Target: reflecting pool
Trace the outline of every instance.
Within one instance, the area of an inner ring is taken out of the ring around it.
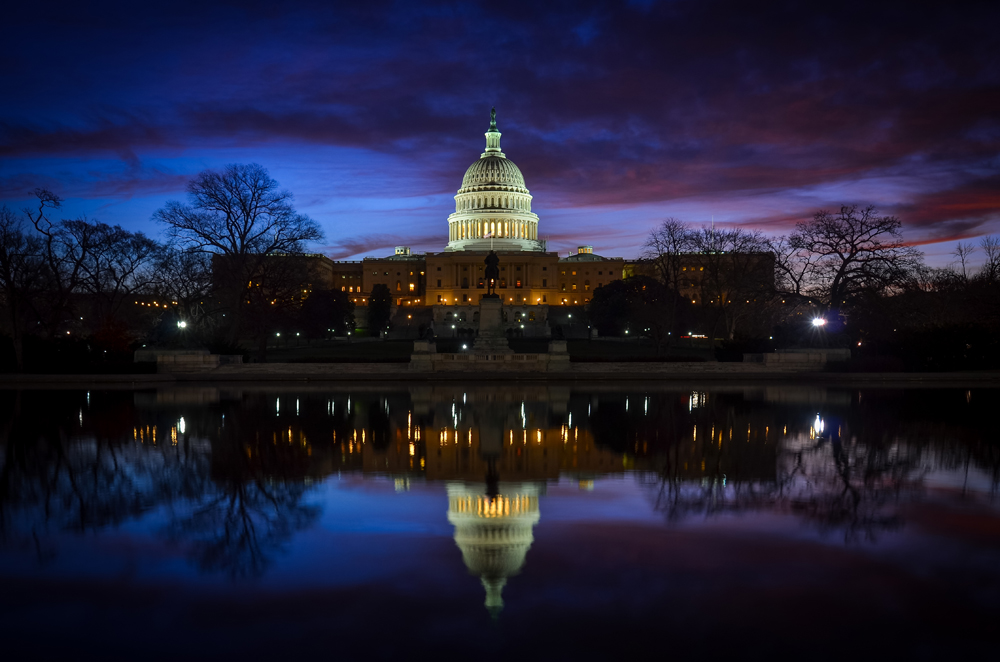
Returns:
[[[995,654],[1000,598],[1000,389],[853,389],[793,386],[667,388],[647,385],[511,384],[488,388],[458,382],[416,385],[194,387],[141,390],[25,390],[0,393],[0,654],[6,659],[99,657],[103,659],[280,659],[293,654],[318,654],[341,659],[609,659],[623,656],[836,659],[867,657],[920,659]]]

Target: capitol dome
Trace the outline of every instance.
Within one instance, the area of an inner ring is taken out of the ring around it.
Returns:
[[[531,212],[531,196],[520,170],[500,149],[500,133],[496,127],[495,108],[491,114],[491,126],[485,136],[487,140],[486,152],[466,170],[461,187],[455,196],[455,212],[449,216],[449,241],[446,251],[490,250],[507,251],[544,251],[544,244],[538,238],[538,216]]]
[[[488,155],[481,158],[472,164],[465,173],[459,194],[476,190],[499,189],[528,194],[520,169],[510,160],[502,156]]]

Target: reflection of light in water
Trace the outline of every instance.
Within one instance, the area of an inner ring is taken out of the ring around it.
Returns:
[[[818,413],[810,429],[810,439],[814,439],[815,437],[824,433],[825,429],[825,423]]]
[[[472,574],[478,575],[486,592],[485,606],[495,618],[503,607],[502,590],[508,578],[519,573],[525,561],[525,556],[533,541],[532,529],[539,519],[538,499],[540,487],[532,483],[500,485],[499,494],[492,498],[485,495],[485,484],[450,483],[447,487],[449,499],[448,520],[455,528],[455,541],[462,553],[464,563]]]

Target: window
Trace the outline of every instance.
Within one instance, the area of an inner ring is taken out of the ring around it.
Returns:
[[[574,271],[572,271],[572,275],[575,276],[577,275],[577,273],[574,269]]]
[[[588,291],[590,290],[590,282],[591,281],[587,280],[585,282],[585,290]]]
[[[499,287],[504,289],[507,287],[505,278],[501,278],[500,281]]]
[[[547,271],[547,266],[543,266],[542,269],[542,271]]]
[[[342,291],[346,291],[346,286],[342,286]]]
[[[464,289],[468,289],[469,285],[468,277],[463,277],[461,283],[461,287]]]
[[[468,271],[468,267],[467,265],[462,267],[463,272],[467,272]]]
[[[518,289],[522,288],[522,283],[521,279],[516,279],[515,284],[515,288],[519,288]]]
[[[517,266],[516,269],[516,271],[520,272],[521,270],[521,266]]]
[[[397,276],[401,276],[401,272],[397,272]]]
[[[598,275],[603,275],[603,271],[598,271]]]
[[[396,291],[400,291],[402,290],[401,283],[400,281],[397,281],[396,286]]]
[[[437,302],[440,303],[442,302],[442,297],[441,295],[437,295]]]
[[[566,271],[564,269],[561,273],[561,275],[566,275]]]
[[[387,276],[389,275],[389,272],[384,272],[384,275]]]
[[[442,281],[441,279],[437,279],[437,287],[442,287]]]
[[[529,311],[529,318],[528,316],[529,321],[535,321],[535,314],[532,310],[530,313]]]
[[[415,283],[409,283],[409,290],[411,293],[415,291]]]
[[[572,290],[577,290],[577,285],[578,284],[574,283],[572,285]]]
[[[542,287],[547,287],[547,279],[542,279]]]
[[[547,303],[547,297],[544,295],[543,294],[542,301],[543,303]]]
[[[440,266],[439,265],[436,269],[437,271],[441,271],[442,270]]]
[[[415,273],[411,271],[409,274],[411,276],[415,275],[413,274]]]
[[[468,302],[468,295],[463,293],[462,298],[463,303]]]
[[[566,291],[567,287],[566,288],[566,283],[562,283],[561,286],[561,291]]]
[[[480,289],[484,289],[485,286],[485,282],[483,278],[479,278],[477,284],[477,288]]]

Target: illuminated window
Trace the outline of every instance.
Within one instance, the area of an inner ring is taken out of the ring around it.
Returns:
[[[415,290],[415,283],[409,283],[409,288],[410,292],[414,292]]]
[[[397,291],[401,291],[402,290],[401,283],[400,281],[397,281],[396,285],[396,289]]]
[[[440,303],[442,302],[442,297],[441,295],[437,295],[437,302]]]
[[[591,281],[587,280],[585,282],[585,291],[589,291],[590,289],[590,282]]]
[[[515,288],[522,288],[522,281],[519,279],[518,278],[515,282]]]
[[[572,285],[572,290],[576,291],[575,290],[577,289],[577,285],[578,284],[574,283]]]

